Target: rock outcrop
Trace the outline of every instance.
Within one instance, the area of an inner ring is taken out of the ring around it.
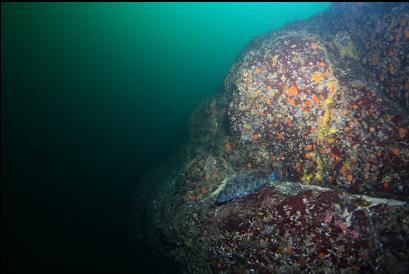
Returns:
[[[190,128],[192,141],[184,150],[183,167],[173,176],[164,176],[156,182],[160,186],[152,198],[146,220],[146,230],[153,246],[162,250],[174,264],[168,267],[179,273],[409,273],[409,141],[409,5],[405,3],[334,3],[329,10],[303,22],[297,22],[257,38],[248,45],[240,55],[225,79],[225,91],[203,103],[192,117]],[[248,173],[257,169],[277,170],[283,180],[270,182],[254,193],[220,205],[215,204],[217,196],[226,180],[238,174]]]

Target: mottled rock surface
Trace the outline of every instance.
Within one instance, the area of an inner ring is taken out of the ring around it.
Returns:
[[[218,273],[239,273],[246,270],[251,273],[269,273],[330,272],[336,269],[342,269],[345,273],[372,272],[394,273],[398,265],[407,270],[408,255],[406,249],[409,243],[409,223],[408,208],[401,202],[350,195],[343,190],[317,189],[307,187],[301,191],[287,195],[273,188],[268,188],[252,197],[246,197],[239,201],[231,203],[217,209],[205,229],[209,234],[206,252],[211,260],[212,271]]]
[[[409,51],[409,36],[402,42],[383,42],[388,39],[371,34],[379,23],[383,30],[395,29],[397,20],[400,34],[409,29],[408,4],[399,4],[380,13],[369,4],[357,5],[335,5],[329,12],[310,21],[290,26],[256,39],[241,55],[226,78],[226,88],[231,98],[228,113],[234,138],[242,147],[247,147],[249,143],[257,143],[266,150],[272,161],[277,159],[285,163],[285,172],[295,179],[307,183],[334,184],[360,192],[393,197],[407,198],[409,193],[409,142],[408,125],[409,109],[404,103],[409,93],[402,85],[398,92],[401,96],[391,98],[389,92],[392,87],[397,88],[398,84],[409,81],[409,73],[407,60]],[[380,66],[397,67],[395,74],[388,73],[389,80],[380,81],[380,73],[365,61],[376,48],[380,51],[393,47],[397,53],[393,57],[383,56]],[[360,24],[362,18],[373,23]],[[368,51],[369,44],[375,45]]]
[[[225,91],[203,103],[192,116],[190,127],[191,141],[183,150],[182,167],[170,175],[155,179],[159,187],[151,197],[146,219],[145,230],[152,246],[162,251],[172,262],[167,269],[176,273],[409,273],[409,98],[409,5],[405,3],[336,3],[327,11],[303,22],[297,22],[253,40],[241,53],[225,79]],[[241,174],[248,174],[256,170],[277,171],[284,180],[267,183],[254,193],[219,205],[214,203],[227,180]]]

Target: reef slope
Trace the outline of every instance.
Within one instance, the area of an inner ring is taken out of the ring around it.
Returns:
[[[148,183],[159,186],[149,198],[145,229],[150,244],[173,262],[168,269],[180,273],[409,273],[409,121],[409,5],[405,3],[336,3],[327,11],[308,20],[288,25],[281,29],[254,39],[241,53],[225,79],[225,91],[205,101],[192,115],[190,126],[191,142],[181,150],[182,166],[171,175],[157,176]],[[276,170],[284,180],[255,186],[249,194],[219,205],[214,204],[228,178],[260,169],[271,171]]]

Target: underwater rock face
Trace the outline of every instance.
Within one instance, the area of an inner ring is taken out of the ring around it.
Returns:
[[[228,129],[226,113],[227,105],[227,99],[223,95],[219,95],[207,100],[205,100],[194,112],[191,116],[189,126],[189,133],[191,140],[199,144],[206,144],[213,140],[217,137],[225,134],[225,129],[229,130]]]
[[[170,254],[177,263],[177,273],[332,273],[338,271],[342,273],[407,273],[409,269],[409,254],[407,250],[409,243],[409,207],[407,202],[350,194],[346,191],[305,185],[293,182],[278,182],[273,186],[266,186],[265,190],[229,202],[218,207],[206,206],[198,202],[179,205],[176,210],[174,202],[170,200],[164,202],[163,208],[156,210],[153,218],[162,225],[156,227],[158,235],[165,236],[158,244]]]
[[[345,38],[348,35],[353,42],[355,46],[360,52],[359,61],[371,75],[375,79],[384,87],[383,93],[392,100],[407,110],[409,110],[409,86],[408,77],[409,73],[408,58],[409,42],[408,44],[409,32],[409,19],[407,15],[409,11],[409,6],[407,3],[403,4],[389,3],[379,3],[375,5],[368,3],[363,3],[352,5],[341,3],[336,3],[331,7],[332,20],[325,16],[318,16],[313,18],[307,26],[297,26],[318,34],[328,42],[326,46],[335,51],[349,52],[345,48],[338,49],[339,45]]]
[[[402,84],[409,79],[408,59],[409,51],[409,36],[395,45],[396,54],[385,60],[385,66],[393,67],[389,80],[379,80],[379,71],[367,64],[368,45],[372,42],[379,51],[390,47],[390,43],[379,43],[380,34],[372,35],[369,29],[373,24],[359,25],[362,17],[382,26],[376,31],[399,28],[399,33],[404,33],[409,27],[407,16],[409,12],[408,4],[399,4],[381,13],[371,13],[371,4],[358,6],[349,4],[334,7],[328,12],[308,22],[292,25],[254,40],[241,55],[225,80],[226,88],[231,99],[228,111],[233,137],[243,148],[252,143],[266,150],[271,158],[281,159],[285,163],[286,173],[307,184],[311,183],[337,185],[367,194],[409,199],[409,109],[404,103],[409,93],[404,87],[399,91],[400,97],[389,98],[390,91],[398,82]],[[349,13],[349,9],[360,10],[355,12],[356,18]],[[329,34],[323,34],[321,27]],[[376,16],[382,17],[377,22]]]
[[[403,202],[352,195],[340,190],[322,189],[307,186],[302,190],[292,195],[284,194],[272,188],[265,192],[246,197],[218,208],[210,223],[205,228],[208,234],[204,236],[209,242],[206,252],[211,260],[211,273],[239,273],[244,270],[250,273],[332,273],[336,269],[344,273],[406,273],[409,269],[409,257],[406,248],[409,243],[407,235],[409,231],[409,207]]]
[[[209,194],[214,192],[219,186],[221,181],[223,181],[224,177],[232,173],[232,169],[228,162],[225,159],[208,154],[203,154],[195,158],[187,164],[183,172],[182,181],[178,190],[181,193],[186,193],[184,199],[188,202],[199,201],[208,197]]]
[[[173,261],[166,269],[175,273],[409,273],[409,139],[408,90],[405,86],[408,80],[409,10],[407,3],[341,3],[333,4],[331,9],[306,21],[295,23],[256,39],[250,43],[237,60],[225,80],[226,93],[218,95],[201,106],[192,118],[190,127],[192,140],[185,148],[187,152],[182,169],[167,184],[169,188],[159,188],[152,200],[147,215],[145,229],[152,245]],[[272,169],[286,181],[278,180],[270,185]],[[230,131],[225,128],[224,122],[228,117]]]

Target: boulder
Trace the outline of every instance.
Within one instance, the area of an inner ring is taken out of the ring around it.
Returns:
[[[190,127],[191,141],[184,147],[187,152],[180,169],[172,170],[172,176],[163,176],[163,183],[151,197],[146,217],[145,230],[152,247],[161,252],[163,258],[168,258],[167,272],[180,273],[409,273],[409,110],[408,58],[409,54],[409,5],[405,3],[335,3],[329,10],[307,20],[288,25],[281,29],[254,39],[241,53],[225,79],[225,92],[205,101],[192,116]],[[243,180],[235,179],[234,184],[229,190],[235,199],[221,204],[215,200],[232,179],[258,170],[277,172],[279,180],[251,182],[251,176]],[[239,186],[242,181],[248,186]]]
[[[362,18],[381,25],[383,30],[397,29],[403,34],[409,26],[407,22],[408,4],[398,4],[379,14],[371,8],[373,4],[357,5],[356,4],[336,5],[326,13],[302,24],[292,25],[254,40],[240,56],[225,80],[227,92],[231,98],[228,111],[232,134],[243,150],[247,150],[250,144],[256,144],[264,155],[268,154],[271,160],[281,161],[289,178],[308,184],[335,185],[365,194],[404,199],[409,198],[409,139],[408,124],[409,110],[402,99],[409,94],[403,85],[399,90],[400,97],[390,97],[390,89],[398,89],[398,83],[409,80],[409,72],[407,63],[409,36],[393,45],[397,55],[382,59],[383,66],[396,67],[396,73],[388,73],[388,79],[381,80],[382,72],[368,62],[368,43],[376,45],[371,51],[386,51],[391,47],[390,43],[379,42],[379,35],[372,35],[368,29],[372,24],[359,25]]]

